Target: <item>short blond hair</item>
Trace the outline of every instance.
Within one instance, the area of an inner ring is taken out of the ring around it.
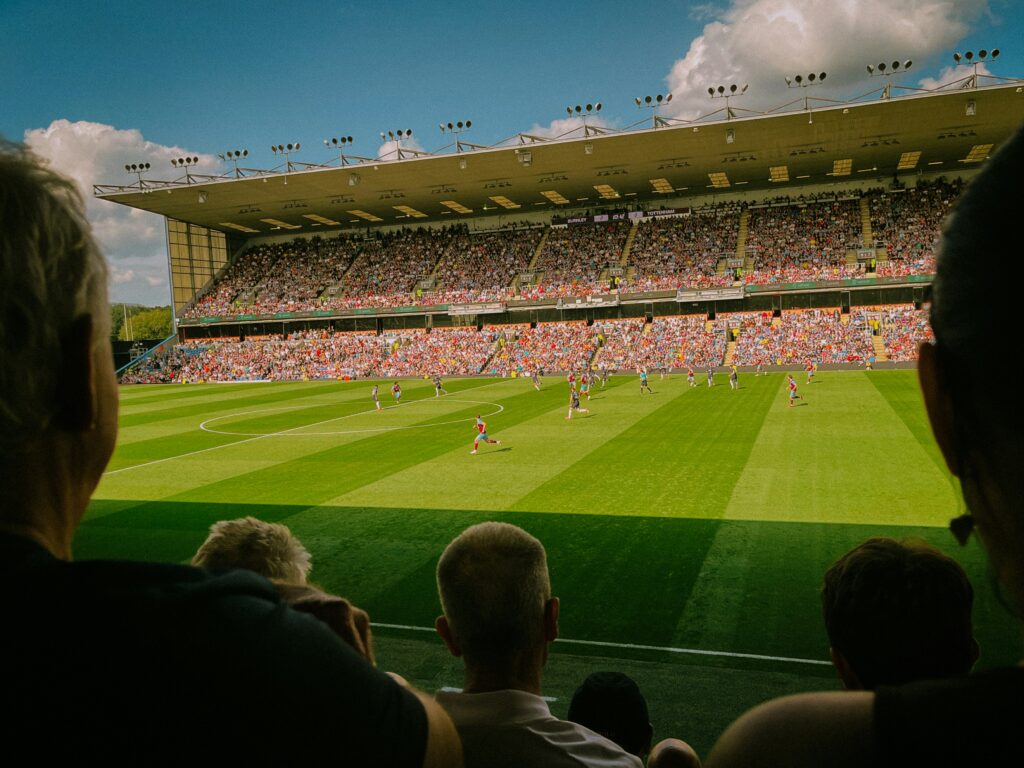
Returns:
[[[192,559],[192,565],[211,568],[240,568],[253,571],[268,578],[291,584],[305,584],[312,565],[310,554],[287,526],[277,523],[269,523],[249,516],[243,518],[216,522],[211,526],[209,535]]]
[[[545,605],[552,595],[545,551],[541,542],[522,529],[506,523],[486,522],[471,527],[454,539],[443,552],[437,567],[437,581],[441,605],[453,636],[469,665],[494,665],[506,662],[531,649],[543,635]]]

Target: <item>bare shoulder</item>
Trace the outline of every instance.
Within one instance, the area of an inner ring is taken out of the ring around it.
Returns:
[[[804,694],[772,700],[749,711],[736,720],[719,739],[706,762],[707,768],[757,768],[761,766],[791,766],[795,767],[828,765],[837,768],[869,765],[873,756],[872,715],[874,695],[867,692],[841,692]]]

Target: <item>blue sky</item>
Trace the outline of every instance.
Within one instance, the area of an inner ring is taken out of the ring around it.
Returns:
[[[233,148],[250,148],[256,165],[273,166],[270,143],[303,142],[297,159],[323,163],[330,158],[321,141],[330,136],[353,135],[356,154],[377,154],[380,130],[413,128],[416,144],[431,151],[446,143],[437,122],[469,118],[475,123],[466,139],[487,145],[524,130],[559,132],[566,105],[601,100],[606,123],[621,128],[649,114],[636,109],[633,97],[673,91],[672,114],[690,116],[718,107],[706,97],[707,84],[751,82],[742,106],[767,109],[790,99],[782,75],[826,70],[830,79],[814,95],[845,98],[882,85],[863,70],[866,63],[913,57],[915,67],[900,81],[910,86],[951,77],[952,51],[999,47],[1003,53],[991,70],[998,75],[1024,75],[1024,51],[1020,46],[1024,4],[1007,0],[730,0],[719,2],[482,2],[458,4],[422,2],[327,3],[59,2],[0,0],[0,69],[9,74],[0,81],[0,135],[24,141],[82,184],[124,181],[123,163],[148,160],[170,178],[169,159],[183,152],[199,154],[208,169],[220,168],[215,154]],[[151,303],[168,300],[162,226],[159,219],[93,200],[88,210],[113,266],[113,298]]]

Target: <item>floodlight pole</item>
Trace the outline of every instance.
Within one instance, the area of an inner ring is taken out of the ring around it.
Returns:
[[[463,143],[458,136],[468,130],[472,127],[472,120],[459,120],[457,121],[450,121],[446,123],[439,123],[440,132],[445,135],[446,131],[455,136],[455,149],[456,153],[464,152]],[[477,146],[467,143],[466,146],[472,147]]]
[[[674,96],[671,92],[667,94],[658,94],[654,96],[648,95],[643,98],[637,97],[634,100],[638,108],[649,108],[653,110],[652,121],[652,129],[670,125],[669,121],[659,115],[659,111],[661,106],[670,102]]]
[[[735,115],[730,105],[730,98],[743,96],[749,86],[745,85],[741,88],[736,84],[732,84],[727,87],[720,84],[717,88],[711,87],[707,90],[711,98],[724,98],[726,105],[725,111],[727,120],[731,120]]]
[[[973,73],[964,82],[962,88],[967,89],[977,89],[979,80],[978,67],[983,64],[990,56],[992,61],[999,57],[1001,51],[997,48],[990,51],[986,49],[980,49],[977,54],[977,59],[973,51],[967,51],[963,56],[958,52],[954,53],[953,58],[956,65],[958,66],[964,63],[972,66]]]
[[[587,118],[595,116],[600,112],[603,106],[601,102],[595,103],[588,103],[584,105],[567,106],[566,110],[569,117],[573,117],[574,111],[576,116],[581,117],[584,129],[584,137],[588,139],[592,132],[587,122]],[[595,129],[594,133],[599,135],[601,133]]]

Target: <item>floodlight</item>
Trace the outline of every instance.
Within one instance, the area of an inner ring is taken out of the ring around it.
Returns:
[[[714,89],[713,87],[709,87],[708,90],[709,95],[713,96],[714,94]]]
[[[131,171],[131,167],[130,164],[126,164],[125,167],[126,172],[130,172]]]
[[[749,84],[744,84],[743,88],[741,89],[741,93],[745,93],[748,88],[749,88]]]
[[[809,82],[813,82],[817,79],[815,73],[809,73],[808,78]]]
[[[965,55],[965,60],[970,61],[973,59],[974,55],[972,51],[967,51]]]
[[[900,63],[898,60],[893,62],[891,66],[894,71],[899,69],[900,65]]]
[[[819,82],[825,80],[827,73],[823,72],[821,72],[818,77],[819,78]]]
[[[798,74],[795,78],[795,82],[799,85],[803,82],[803,76]]]
[[[1000,54],[1000,50],[998,49],[994,49],[991,51],[991,55],[992,59],[993,59],[997,58]]]
[[[467,129],[472,127],[472,122],[471,120],[467,120],[465,123],[465,126]]]
[[[986,58],[988,53],[986,49],[981,49],[978,54],[981,59],[985,59]]]
[[[673,97],[673,93],[669,93],[666,98],[666,103],[671,101]]]
[[[718,85],[717,92],[720,94],[724,93],[725,89],[724,86],[720,85],[719,87]]]
[[[567,107],[566,110],[567,110],[567,114],[572,115],[572,109],[571,107]]]
[[[961,59],[962,58],[960,53],[959,52],[955,52],[953,56],[954,61],[958,64],[960,63]]]
[[[880,72],[884,72],[886,70],[887,66],[885,62],[880,62],[878,65],[878,69]]]
[[[904,62],[903,66],[905,70],[912,68],[913,61],[909,59]]]
[[[865,66],[869,74],[873,74],[874,70],[874,66],[869,64],[869,65]]]
[[[785,76],[785,78],[784,78],[787,85],[787,86],[791,85],[792,81],[792,80],[789,76]]]

